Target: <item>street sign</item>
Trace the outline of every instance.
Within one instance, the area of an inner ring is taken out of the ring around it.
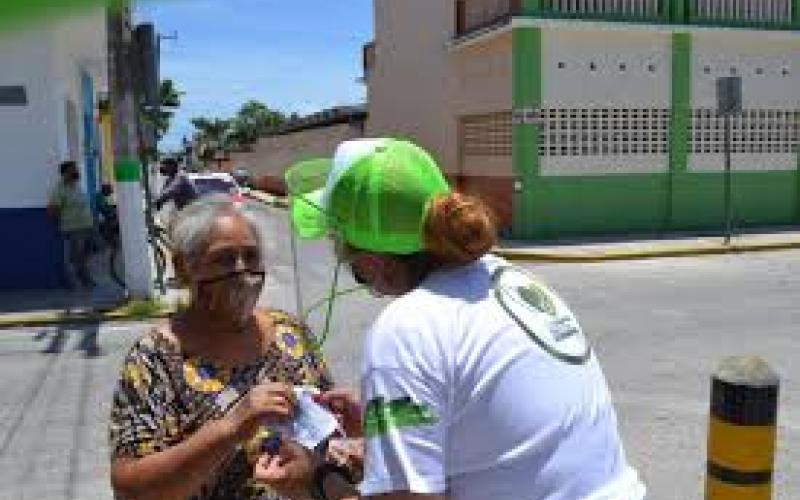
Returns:
[[[730,116],[736,114],[741,113],[742,109],[742,81],[740,76],[729,76],[727,77],[719,77],[717,80],[717,90],[718,112],[720,116]]]

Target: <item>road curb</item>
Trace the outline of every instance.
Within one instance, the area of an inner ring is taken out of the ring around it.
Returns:
[[[494,253],[510,261],[538,262],[584,263],[627,260],[639,260],[674,257],[687,257],[784,250],[800,248],[800,241],[792,241],[790,242],[756,243],[745,243],[726,245],[721,244],[710,246],[686,246],[662,248],[642,249],[626,251],[605,251],[580,253],[576,252],[553,252],[545,250],[519,250],[504,248],[495,249]]]

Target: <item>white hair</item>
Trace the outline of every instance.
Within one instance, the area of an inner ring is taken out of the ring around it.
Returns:
[[[210,195],[201,198],[179,211],[170,225],[170,242],[173,253],[180,256],[190,263],[194,263],[205,251],[210,243],[211,237],[218,219],[229,216],[239,217],[246,222],[256,241],[263,259],[263,245],[261,231],[258,218],[265,213],[264,208],[254,202],[237,202],[232,200],[226,195]]]

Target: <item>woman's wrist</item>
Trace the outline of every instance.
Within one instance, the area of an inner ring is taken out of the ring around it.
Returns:
[[[216,420],[210,421],[210,424],[221,440],[234,445],[238,444],[240,440],[239,431],[239,427],[230,414],[228,414]]]

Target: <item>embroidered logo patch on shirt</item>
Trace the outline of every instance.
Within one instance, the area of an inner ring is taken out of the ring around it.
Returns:
[[[493,280],[495,297],[506,312],[528,335],[540,348],[561,361],[573,364],[584,364],[591,356],[591,349],[575,317],[563,302],[546,287],[520,269],[513,267],[500,267],[493,273]]]
[[[364,434],[368,438],[386,435],[390,430],[434,424],[439,420],[428,405],[415,403],[410,397],[404,397],[387,401],[382,397],[376,397],[368,402],[365,409],[364,426]]]

